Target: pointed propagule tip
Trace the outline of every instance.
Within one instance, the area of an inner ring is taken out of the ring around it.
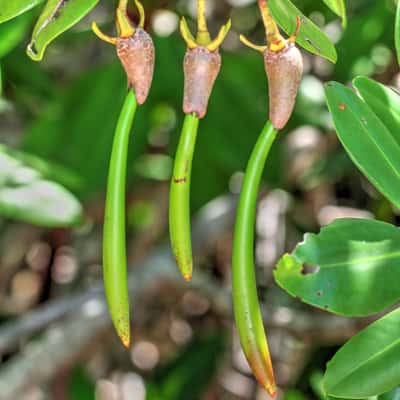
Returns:
[[[264,386],[264,388],[269,395],[270,396],[275,399],[277,395],[277,388],[275,382],[271,383],[273,384],[267,384],[267,382]]]
[[[192,273],[188,273],[190,274],[184,274],[183,277],[186,282],[191,282],[192,278]]]
[[[131,345],[130,333],[124,333],[119,335],[121,341],[124,347],[129,350]]]

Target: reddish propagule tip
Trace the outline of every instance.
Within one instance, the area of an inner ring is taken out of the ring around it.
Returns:
[[[153,78],[155,59],[155,50],[153,41],[151,37],[147,32],[140,28],[136,28],[135,33],[130,37],[117,39],[116,48],[117,54],[123,66],[127,76],[128,84],[129,88],[133,88],[137,101],[139,105],[143,104],[146,100],[149,93]]]
[[[183,276],[183,277],[186,282],[190,282],[192,279],[192,274],[186,274],[184,275]]]
[[[195,48],[187,50],[184,60],[184,72],[185,78],[184,87],[183,110],[185,114],[191,114],[195,113],[198,118],[204,118],[206,114],[209,101],[213,87],[221,67],[221,57],[218,50],[211,51],[201,45]]]
[[[131,341],[128,339],[126,340],[122,339],[122,342],[125,348],[129,350],[131,345]]]

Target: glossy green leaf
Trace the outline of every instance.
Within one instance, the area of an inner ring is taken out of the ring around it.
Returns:
[[[330,225],[322,228],[320,234],[307,234],[303,242],[298,245],[292,254],[287,254],[281,258],[274,273],[277,283],[285,290],[305,302],[334,313],[349,316],[360,316],[372,314],[383,310],[396,302],[400,299],[400,270],[398,266],[400,262],[400,230],[392,225],[378,221],[357,219],[338,219]],[[315,267],[316,271],[308,274],[305,266]]]
[[[38,61],[42,60],[45,50],[50,43],[61,34],[79,21],[97,4],[99,0],[48,0],[48,1],[34,28],[31,40],[27,48],[27,53],[33,60]]]
[[[43,2],[45,0],[0,0],[0,24],[11,19],[33,8]]]
[[[68,191],[60,185],[51,181],[45,179],[41,173],[30,165],[13,156],[11,152],[1,145],[0,150],[0,214],[9,218],[45,227],[67,227],[76,225],[82,221],[82,208],[78,200]]]
[[[400,63],[400,1],[398,1],[397,5],[395,23],[395,45],[397,54],[397,58],[399,65]]]
[[[399,334],[400,328],[400,309],[397,309],[374,323],[355,336],[341,348],[327,365],[327,369],[324,379],[324,389],[329,395],[342,398],[363,398],[385,393],[397,387],[400,381],[400,338]]]
[[[342,22],[343,26],[346,26],[347,22],[346,12],[345,1],[343,0],[323,0],[326,5],[334,12],[339,16],[342,18]]]
[[[329,82],[325,87],[328,106],[331,112],[336,130],[339,138],[350,157],[358,167],[378,189],[392,202],[400,208],[400,145],[382,121],[375,114],[368,105],[363,102],[352,90],[341,84],[334,82]]]
[[[371,79],[364,77],[358,77],[353,80],[353,84],[364,101],[373,111],[386,127],[391,134],[394,140],[400,145],[400,97],[398,93],[386,86]]]
[[[12,20],[0,25],[0,58],[2,58],[6,55],[18,45],[22,40],[30,26],[32,19],[31,13],[27,13]]]
[[[301,27],[298,35],[296,41],[303,48],[312,53],[325,58],[334,63],[337,61],[337,55],[335,47],[330,40],[322,30],[303,14],[290,0],[270,0],[269,3],[272,14],[281,28],[289,35],[295,33],[297,16],[301,18]]]

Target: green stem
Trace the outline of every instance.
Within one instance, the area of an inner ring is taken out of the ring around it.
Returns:
[[[193,264],[192,259],[191,231],[190,226],[190,192],[191,170],[194,151],[198,129],[199,119],[193,114],[191,115],[186,115],[176,155],[170,191],[169,221],[171,244],[176,261],[181,273],[185,280],[189,281],[192,277]]]
[[[106,296],[114,326],[122,342],[126,347],[130,347],[130,323],[126,257],[125,201],[125,190],[126,172],[129,138],[137,106],[136,98],[134,93],[131,89],[127,95],[116,127],[109,168],[103,236],[103,271]]]
[[[264,167],[268,154],[277,134],[271,123],[268,121],[262,131],[249,160],[240,195],[235,226],[233,246],[232,276],[234,311],[241,344],[247,359],[258,381],[271,395],[275,395],[276,389],[272,366],[257,293],[254,259],[254,231],[258,190]]]

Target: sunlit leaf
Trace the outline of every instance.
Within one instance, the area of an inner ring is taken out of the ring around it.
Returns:
[[[31,41],[27,48],[27,53],[33,60],[38,61],[42,60],[46,48],[53,40],[80,20],[97,4],[99,0],[48,0],[48,1],[33,30]]]
[[[7,22],[0,25],[0,58],[2,58],[19,44],[25,35],[29,27],[32,20],[32,16],[30,12],[20,16],[19,17]]]
[[[328,226],[324,227],[318,235],[312,234],[307,234],[303,242],[298,245],[292,254],[287,254],[280,260],[274,273],[275,279],[280,286],[289,293],[305,302],[334,313],[349,316],[361,316],[375,313],[385,309],[400,299],[400,286],[398,282],[400,278],[400,270],[398,266],[400,262],[400,230],[395,226],[378,221],[358,219],[339,219]],[[310,267],[315,268],[314,273],[306,270]]]
[[[44,1],[45,0],[0,0],[0,23],[7,21],[31,9]]]

